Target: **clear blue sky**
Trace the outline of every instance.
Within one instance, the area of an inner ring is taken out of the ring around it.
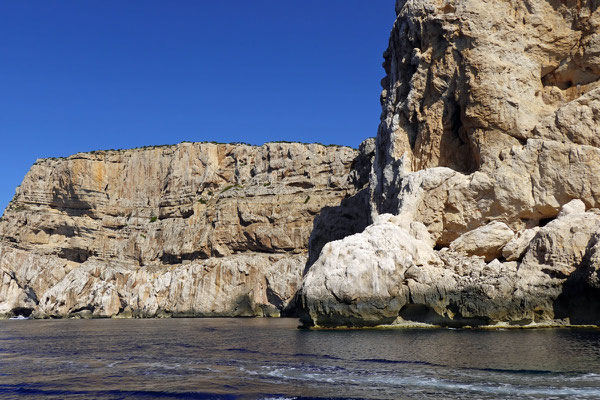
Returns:
[[[177,1],[65,0],[0,1],[0,161],[0,212],[14,195],[14,190],[37,158],[65,156],[82,151],[195,141],[245,142],[257,144],[275,140],[332,143],[356,147],[363,139],[376,134],[380,111],[379,100],[382,56],[394,18],[394,0],[181,0]]]

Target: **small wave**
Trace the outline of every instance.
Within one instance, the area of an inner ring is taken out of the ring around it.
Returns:
[[[242,348],[229,348],[225,350],[228,351],[240,353],[258,354],[262,354],[258,351]]]
[[[473,371],[477,371],[501,373],[532,375],[543,375],[558,374],[557,372],[549,370],[525,369],[514,369],[492,368],[459,367],[458,369]],[[448,368],[448,366],[443,364],[438,364],[425,361],[413,360],[393,360],[382,358],[373,358],[371,359],[359,359],[355,361],[361,362],[393,364],[420,365],[434,367]]]
[[[230,400],[238,399],[240,396],[201,392],[181,392],[163,391],[133,390],[129,391],[123,390],[103,390],[99,391],[89,390],[70,390],[47,388],[42,387],[38,385],[21,384],[15,385],[0,385],[0,396],[3,394],[8,395],[12,394],[20,397],[30,397],[37,398],[41,396],[84,396],[87,398],[119,397],[140,398],[193,399],[204,400]]]
[[[297,397],[275,396],[269,396],[265,397],[261,397],[260,400],[365,400],[363,399],[358,398],[338,397],[325,397],[327,398],[319,397],[302,397],[304,396]]]
[[[295,353],[294,356],[297,357],[312,357],[324,359],[335,360],[344,360],[341,358],[337,357],[328,355],[324,355],[307,353]]]
[[[600,374],[590,373],[584,373],[586,374],[581,374],[574,376],[567,376],[563,378],[565,380],[577,382],[584,381],[592,381],[596,382],[600,381]]]
[[[485,372],[508,373],[514,374],[531,375],[549,375],[558,374],[557,372],[548,370],[524,369],[512,369],[490,368],[463,368],[463,369],[483,371]]]
[[[313,367],[300,367],[264,366],[265,371],[261,373],[255,371],[254,373],[269,377],[291,381],[299,381],[340,385],[355,385],[363,387],[367,386],[375,388],[380,386],[396,388],[406,390],[418,390],[437,391],[445,393],[453,393],[462,392],[476,394],[483,394],[499,396],[522,397],[531,396],[536,397],[575,396],[579,398],[595,399],[600,397],[600,388],[596,386],[592,387],[545,386],[533,386],[502,383],[495,384],[472,382],[462,382],[444,379],[433,378],[417,374],[409,376],[393,376],[382,374],[372,374],[366,371],[352,371],[341,369],[330,371],[323,368]]]
[[[155,363],[149,363],[148,365],[155,368],[169,370],[178,370],[182,369],[182,365],[178,363],[172,364],[159,363],[157,362]]]
[[[265,398],[261,398],[261,400],[297,400],[297,397],[263,397]]]
[[[530,396],[542,396],[546,397],[559,396],[581,396],[595,399],[600,396],[600,388],[596,387],[550,387],[546,386],[540,387],[525,386],[508,384],[496,385],[472,383],[464,383],[432,378],[415,377],[402,378],[390,377],[367,378],[367,382],[378,383],[396,386],[409,386],[452,392],[461,392],[480,393],[507,396],[515,396],[519,397]]]
[[[375,363],[396,364],[400,364],[421,365],[439,367],[444,366],[442,365],[436,364],[424,361],[420,361],[398,360],[392,360],[386,359],[375,358],[371,359],[360,359],[355,361],[364,362]]]

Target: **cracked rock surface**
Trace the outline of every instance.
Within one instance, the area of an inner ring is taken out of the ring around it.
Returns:
[[[130,316],[277,316],[288,308],[300,284],[307,257],[308,243],[315,217],[323,207],[339,205],[343,198],[356,192],[349,171],[359,152],[347,147],[292,143],[268,143],[262,146],[238,144],[182,143],[178,145],[116,151],[103,151],[76,154],[67,158],[38,160],[25,177],[0,221],[0,315],[28,314],[57,317],[71,316],[92,317]]]
[[[369,326],[405,322],[425,322],[444,325],[600,324],[598,281],[598,249],[600,190],[600,2],[592,0],[452,0],[397,0],[397,16],[384,57],[386,76],[382,81],[382,116],[375,144],[375,155],[369,186],[370,225],[363,232],[325,245],[304,279],[300,297],[304,324],[322,326]]]

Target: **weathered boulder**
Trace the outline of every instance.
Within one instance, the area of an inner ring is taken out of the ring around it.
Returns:
[[[560,218],[567,215],[581,213],[583,213],[587,210],[584,202],[578,199],[575,199],[562,206],[561,210],[558,215],[557,217]]]
[[[560,325],[593,321],[600,321],[600,300],[595,300],[596,311],[587,308],[583,313],[588,319],[581,319],[582,308],[563,306],[565,289],[571,276],[585,276],[577,282],[594,293],[598,293],[597,237],[600,230],[600,214],[589,212],[564,216],[539,229],[521,262],[493,260],[487,263],[482,256],[470,256],[449,248],[434,250],[428,242],[416,237],[418,231],[407,228],[418,223],[402,220],[397,216],[383,215],[361,233],[327,244],[306,275],[301,288],[302,320],[307,326],[371,326],[419,322],[445,326],[516,325]],[[581,291],[568,295],[568,306],[581,297]]]
[[[536,227],[531,229],[526,229],[515,234],[513,238],[502,248],[502,257],[507,261],[517,261],[521,260],[533,238],[535,237],[540,228]]]
[[[318,260],[312,265],[305,277],[302,290],[303,302],[302,306],[310,315],[302,317],[306,321],[312,320],[315,324],[324,326],[337,325],[374,325],[394,322],[402,306],[408,302],[408,287],[403,284],[405,271],[415,266],[442,263],[427,242],[417,239],[404,229],[386,219],[379,218],[374,224],[368,227],[365,231],[325,245]]]
[[[451,250],[472,255],[482,256],[488,262],[501,256],[501,251],[506,244],[513,239],[514,233],[507,225],[501,222],[495,221],[488,224],[468,232],[455,239],[449,246]]]

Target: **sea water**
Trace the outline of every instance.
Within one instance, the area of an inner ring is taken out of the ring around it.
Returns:
[[[310,331],[297,329],[298,321],[293,319],[172,319],[114,320],[0,320],[0,399],[144,399],[148,398],[225,399],[358,398],[383,399],[600,399],[600,330],[563,329],[487,331],[435,329],[367,330],[334,330]]]

